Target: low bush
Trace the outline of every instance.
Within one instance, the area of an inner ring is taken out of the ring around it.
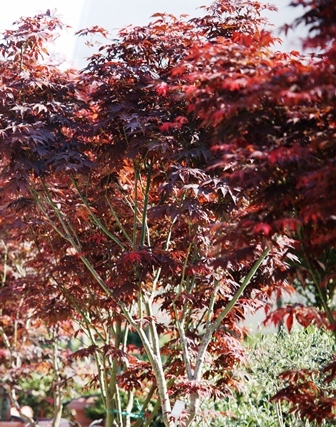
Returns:
[[[329,361],[335,351],[335,343],[332,336],[314,327],[304,329],[296,327],[289,333],[283,328],[276,334],[262,335],[250,338],[247,342],[249,358],[249,362],[245,369],[244,376],[246,380],[243,392],[236,393],[232,396],[216,402],[212,408],[208,405],[204,406],[204,412],[213,413],[213,409],[217,410],[215,419],[208,418],[207,426],[215,427],[254,427],[258,426],[265,427],[312,427],[318,425],[305,420],[300,420],[296,413],[290,413],[289,407],[283,403],[275,403],[270,400],[285,384],[279,377],[279,374],[286,370],[307,369],[318,369]],[[202,427],[205,427],[204,420],[202,420]],[[322,423],[323,427],[331,424]]]

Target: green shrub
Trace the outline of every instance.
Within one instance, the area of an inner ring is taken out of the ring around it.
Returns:
[[[284,404],[276,404],[270,401],[271,397],[284,386],[279,377],[280,372],[290,369],[318,369],[325,363],[329,361],[335,350],[335,343],[332,336],[314,327],[304,329],[294,328],[290,334],[284,328],[277,334],[262,335],[247,341],[249,362],[245,369],[245,378],[244,391],[240,393],[235,393],[232,397],[216,402],[212,408],[208,404],[203,408],[205,412],[210,409],[215,409],[219,411],[215,419],[204,423],[204,419],[199,425],[208,425],[212,427],[254,427],[258,426],[267,427],[312,427],[316,424],[299,420],[292,414],[288,414],[288,407]],[[233,414],[231,416],[220,416],[220,412]]]

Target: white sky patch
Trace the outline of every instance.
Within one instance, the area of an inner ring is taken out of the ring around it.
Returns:
[[[52,11],[56,9],[56,13],[64,23],[73,27],[63,32],[56,42],[55,46],[51,47],[51,52],[58,52],[60,59],[67,59],[67,64],[82,68],[85,64],[85,60],[92,52],[85,45],[85,39],[74,35],[77,30],[96,25],[104,28],[115,34],[116,30],[128,25],[143,25],[149,22],[151,15],[156,12],[164,12],[171,13],[177,16],[185,13],[191,15],[202,13],[198,8],[202,5],[209,5],[213,0],[81,0],[12,0],[3,7],[0,16],[0,30],[10,29],[13,22],[23,16],[33,16],[38,13],[45,12],[48,8]],[[279,9],[279,13],[274,12],[266,14],[270,21],[277,28],[286,22],[290,24],[298,13],[294,8],[288,7],[289,0],[270,0],[269,2],[275,4]],[[304,34],[304,29],[295,33],[291,32],[282,47],[276,47],[282,50],[300,50],[300,39]],[[280,38],[286,38],[281,33]],[[262,0],[262,2],[268,2],[268,0]]]

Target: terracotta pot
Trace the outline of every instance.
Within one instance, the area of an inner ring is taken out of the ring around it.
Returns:
[[[51,427],[52,425],[53,419],[39,419],[38,422],[39,426],[42,427]],[[70,427],[71,425],[69,421],[67,419],[61,418],[60,422],[59,427]]]
[[[25,423],[20,421],[0,421],[0,427],[24,427],[25,425]]]
[[[82,427],[88,427],[92,421],[92,419],[88,418],[85,413],[85,409],[90,406],[94,403],[95,397],[80,397],[82,398],[75,399],[71,401],[68,405],[69,409],[74,412],[74,417],[76,422],[77,421],[81,426]]]

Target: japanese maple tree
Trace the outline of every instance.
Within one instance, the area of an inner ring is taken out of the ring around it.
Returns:
[[[52,40],[60,21],[49,13],[19,20],[18,29],[4,32],[0,117],[2,234],[13,245],[16,239],[35,247],[33,252],[23,260],[28,273],[23,278],[4,284],[2,292],[21,292],[24,307],[51,326],[73,319],[88,337],[88,346],[74,355],[93,357],[97,366],[97,380],[105,404],[107,426],[145,423],[149,425],[159,411],[166,427],[174,425],[171,402],[177,399],[186,400],[187,408],[183,416],[186,425],[191,425],[198,415],[202,398],[217,397],[228,393],[241,382],[238,367],[245,356],[240,341],[244,336],[243,320],[248,309],[259,307],[276,290],[292,289],[283,280],[289,268],[287,247],[293,236],[272,237],[295,222],[276,217],[270,222],[262,217],[266,195],[252,191],[260,182],[255,169],[267,172],[264,162],[287,181],[277,165],[277,149],[272,163],[259,145],[269,142],[280,143],[283,127],[295,133],[300,125],[294,119],[306,101],[292,96],[286,75],[314,67],[295,59],[295,55],[274,54],[271,49],[273,38],[264,28],[263,6],[256,2],[218,1],[204,10],[203,17],[191,19],[157,13],[147,26],[122,30],[118,39],[100,48],[81,73],[72,70],[64,72],[41,56],[47,55],[46,42]],[[128,337],[135,332],[142,343],[136,347]],[[79,33],[100,32],[107,37],[106,31],[95,27]],[[143,404],[139,414],[133,408],[136,397]],[[212,149],[215,137],[221,151]],[[155,402],[153,411],[148,410],[151,399]],[[244,187],[240,179],[244,172]]]

